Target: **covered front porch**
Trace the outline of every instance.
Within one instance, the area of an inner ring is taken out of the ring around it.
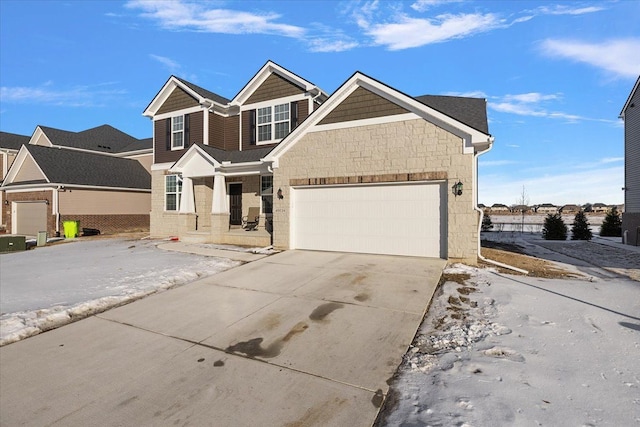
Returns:
[[[272,176],[267,165],[260,161],[244,162],[219,161],[204,150],[196,147],[177,162],[168,172],[176,175],[178,238],[183,241],[261,247],[272,245],[271,231]],[[257,226],[251,227],[246,224],[255,220],[256,212],[259,216]]]

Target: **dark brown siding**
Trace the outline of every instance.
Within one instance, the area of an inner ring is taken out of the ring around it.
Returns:
[[[297,102],[298,108],[298,124],[302,123],[306,118],[307,116],[308,118],[309,113],[308,109],[309,105],[308,101],[305,99],[306,100],[299,101]]]
[[[386,116],[407,113],[407,110],[367,90],[361,87],[359,87],[346,99],[329,113],[319,124],[326,124]]]
[[[224,118],[224,137],[225,149],[231,151],[235,150],[239,150],[239,141],[240,137],[239,134],[239,130],[240,116],[233,116],[231,117]]]
[[[244,104],[248,104],[265,101],[298,94],[304,93],[304,89],[297,86],[276,74],[271,74],[260,87],[256,89],[252,95],[247,100]]]
[[[242,145],[243,149],[245,149],[253,147],[250,142],[251,140],[250,135],[251,131],[250,126],[250,111],[241,111],[242,133]]]
[[[196,99],[187,94],[186,92],[179,88],[175,88],[171,94],[165,102],[159,109],[156,114],[161,114],[179,110],[192,107],[199,105]]]
[[[204,140],[203,135],[204,129],[203,116],[203,112],[189,113],[189,131],[188,140],[185,140],[185,148],[181,150],[175,150],[167,149],[167,129],[166,127],[167,119],[161,119],[154,122],[155,129],[154,136],[154,163],[158,163],[173,162],[179,159],[192,144],[197,143],[203,144]]]
[[[225,150],[225,129],[224,124],[225,118],[217,114],[209,113],[209,145],[221,149]]]

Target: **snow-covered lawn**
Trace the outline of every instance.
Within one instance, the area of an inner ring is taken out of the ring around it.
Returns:
[[[579,279],[544,279],[498,273],[494,270],[455,265],[445,271],[446,282],[437,294],[413,344],[395,379],[378,425],[400,426],[640,426],[640,282],[612,274],[586,275]],[[611,246],[608,257],[606,247],[598,249],[599,264],[611,271],[631,267],[620,260],[616,248]],[[590,255],[578,254],[581,242],[567,242],[563,248],[555,247],[567,262],[569,254],[587,259]],[[640,253],[627,251],[631,263],[640,262]],[[535,245],[530,241],[528,250],[535,250]]]
[[[208,276],[240,264],[227,259],[201,256],[162,250],[155,246],[163,241],[151,240],[98,239],[100,240],[77,241],[38,248],[28,251],[0,255],[0,346],[134,300],[159,291],[190,282],[199,278]]]

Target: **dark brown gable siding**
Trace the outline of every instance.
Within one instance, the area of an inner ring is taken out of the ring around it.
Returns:
[[[240,116],[232,116],[230,117],[224,118],[224,143],[225,149],[230,151],[239,150],[240,135],[239,132]]]
[[[187,94],[184,90],[176,87],[168,98],[159,109],[156,114],[161,114],[169,112],[176,111],[187,108],[193,107],[199,105],[196,99]]]
[[[247,100],[244,104],[250,104],[299,94],[304,93],[304,89],[297,86],[276,74],[271,74],[260,87],[256,89],[252,95]]]
[[[251,142],[251,135],[250,116],[250,111],[242,111],[241,114],[242,136],[242,145],[243,149],[250,148],[252,147]]]
[[[209,113],[209,145],[221,149],[225,150],[225,118],[217,114],[213,113]]]
[[[189,114],[189,141],[185,141],[188,145],[188,149],[191,145],[198,144],[204,144],[204,112],[198,112]]]
[[[407,110],[359,86],[351,95],[335,108],[319,123],[320,125],[386,116],[408,113]]]

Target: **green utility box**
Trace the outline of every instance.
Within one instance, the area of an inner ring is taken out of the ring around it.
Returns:
[[[7,252],[22,251],[26,250],[26,240],[25,236],[0,236],[0,252]]]
[[[73,238],[78,237],[79,223],[78,221],[63,221],[63,227],[65,238]]]

